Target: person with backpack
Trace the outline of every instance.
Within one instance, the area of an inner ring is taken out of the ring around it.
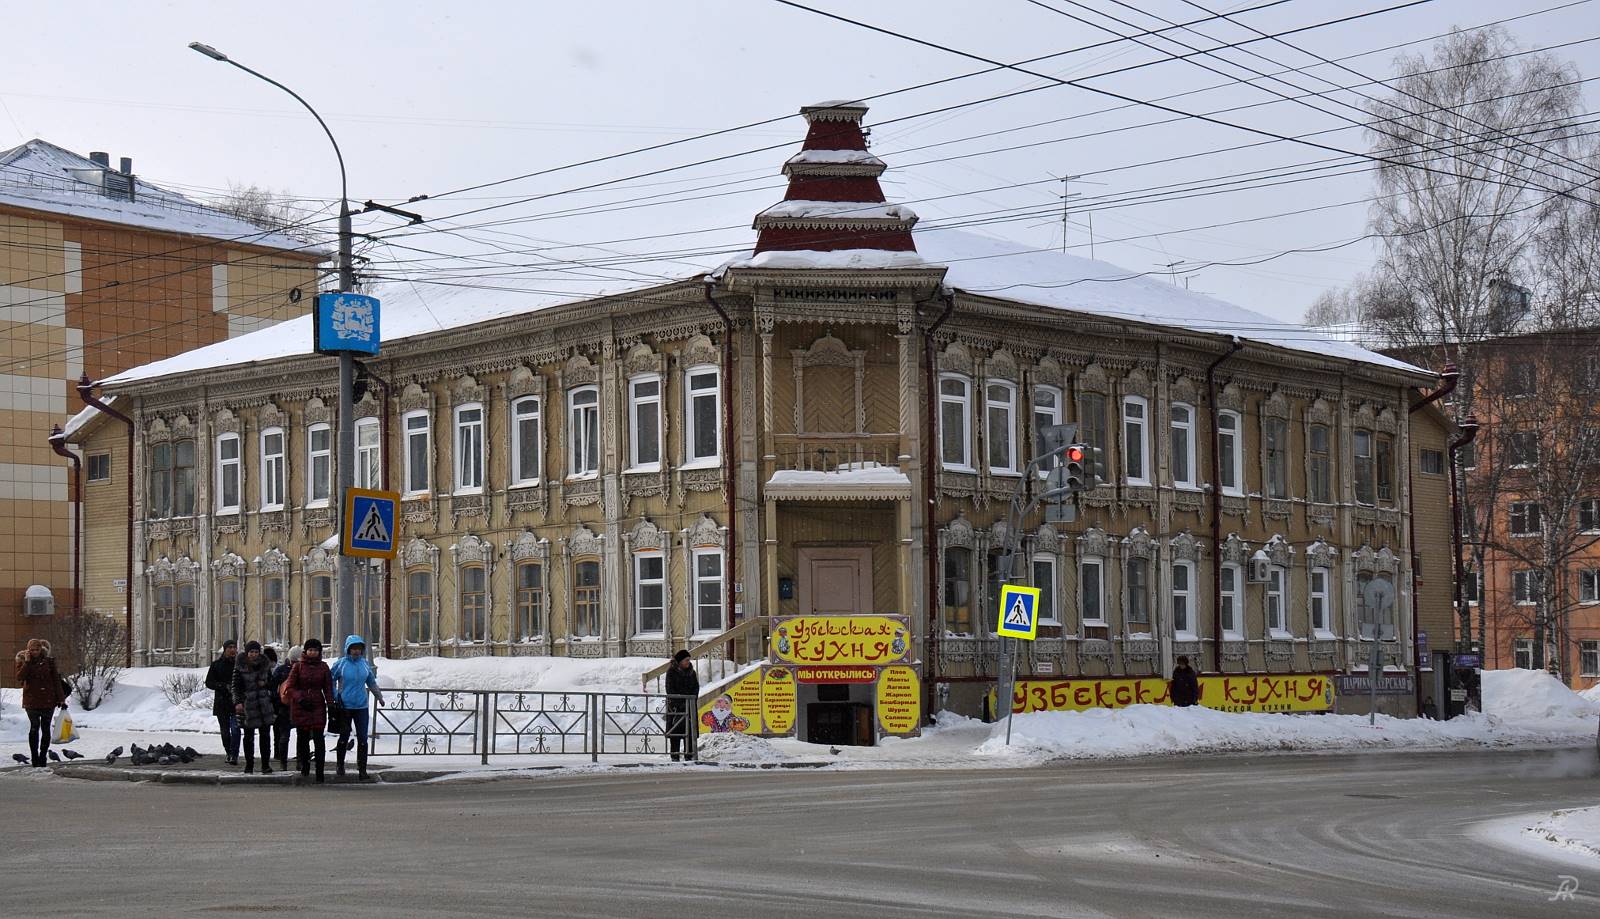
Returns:
[[[271,774],[271,734],[276,715],[273,704],[272,673],[271,663],[263,653],[259,642],[252,640],[247,642],[244,657],[236,661],[232,684],[232,697],[235,709],[235,718],[243,728],[243,751],[246,775],[254,772],[254,756],[258,735],[263,774]]]
[[[291,726],[290,707],[283,699],[281,690],[293,664],[300,659],[301,650],[298,645],[289,650],[285,661],[277,663],[275,652],[269,647],[262,652],[274,661],[271,683],[275,716],[273,726],[274,752],[281,770],[287,770],[288,745]]]
[[[328,666],[322,659],[322,645],[319,639],[311,638],[304,643],[301,659],[292,666],[280,690],[282,699],[290,708],[290,718],[297,735],[297,759],[302,777],[309,776],[314,761],[317,783],[324,782],[325,754],[325,738],[328,710],[333,700],[333,688]]]
[[[228,638],[222,645],[221,654],[209,666],[204,685],[214,693],[213,714],[217,718],[227,764],[237,765],[240,739],[240,731],[232,698],[233,675],[237,653],[237,641]]]
[[[335,706],[343,710],[338,720],[337,775],[344,776],[347,745],[353,725],[356,735],[358,777],[363,781],[367,778],[368,731],[369,727],[368,690],[375,697],[379,705],[384,704],[384,697],[378,685],[376,667],[366,659],[366,643],[360,635],[351,634],[344,641],[344,654],[332,668],[330,674],[334,687]]]
[[[27,713],[29,725],[28,735],[30,764],[34,767],[46,767],[51,737],[52,717],[56,708],[66,709],[71,686],[59,674],[50,643],[44,639],[34,638],[15,656],[15,678],[22,691],[22,706]]]

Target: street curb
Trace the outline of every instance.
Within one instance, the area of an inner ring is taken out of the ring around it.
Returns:
[[[221,786],[242,785],[293,786],[318,784],[309,777],[302,777],[296,770],[278,771],[267,774],[212,771],[185,771],[151,770],[98,765],[56,764],[50,768],[53,774],[68,778],[90,781],[110,781],[144,782],[169,785]],[[425,781],[449,773],[414,770],[385,770],[372,772],[365,783],[352,776],[340,777],[328,774],[325,784],[354,786]]]

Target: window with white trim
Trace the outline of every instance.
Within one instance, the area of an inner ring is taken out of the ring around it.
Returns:
[[[218,436],[216,444],[216,475],[217,513],[238,513],[241,508],[241,450],[239,434],[228,433]]]
[[[692,552],[694,612],[694,630],[696,634],[706,635],[719,633],[726,628],[724,614],[725,608],[723,564],[724,556],[721,549],[697,549]]]
[[[310,425],[307,430],[307,455],[306,502],[308,506],[324,506],[328,503],[331,492],[332,462],[332,428],[326,423]]]
[[[639,635],[655,635],[665,633],[665,559],[660,552],[635,553],[634,560],[634,595],[635,633]]]
[[[940,376],[939,406],[941,463],[945,468],[966,471],[973,470],[970,452],[971,436],[970,426],[971,416],[971,383],[967,378],[951,374]]]
[[[991,473],[1013,474],[1019,471],[1016,444],[1015,408],[1016,398],[1016,386],[1008,382],[998,381],[987,383],[985,391],[985,406],[987,457],[988,466]]]
[[[1587,569],[1579,571],[1579,603],[1600,603],[1600,569]]]
[[[1285,590],[1286,586],[1286,572],[1283,567],[1274,565],[1269,568],[1265,592],[1266,622],[1269,635],[1275,637],[1287,635],[1286,608]]]
[[[1126,625],[1130,630],[1136,627],[1148,628],[1151,620],[1150,613],[1150,595],[1149,560],[1142,558],[1128,558],[1125,568],[1125,593]]]
[[[628,383],[629,413],[629,469],[633,471],[658,471],[661,463],[661,412],[662,382],[660,376],[654,374],[631,378]]]
[[[1080,616],[1083,625],[1105,627],[1104,564],[1101,558],[1084,558],[1080,560],[1079,575]]]
[[[1193,639],[1196,635],[1194,599],[1194,564],[1186,560],[1179,560],[1172,563],[1170,597],[1172,624],[1175,635],[1181,639]]]
[[[1225,494],[1243,495],[1243,488],[1240,464],[1241,450],[1240,439],[1241,417],[1237,411],[1224,410],[1217,413],[1218,440],[1218,464],[1221,491]]]
[[[569,421],[567,433],[569,451],[568,460],[568,478],[577,479],[592,478],[598,475],[600,438],[599,423],[598,389],[594,386],[583,386],[571,390],[568,397],[569,407]]]
[[[1513,588],[1513,601],[1519,605],[1533,605],[1538,601],[1539,587],[1537,572],[1530,569],[1516,570],[1512,573]]]
[[[454,411],[455,429],[454,449],[455,455],[455,494],[478,493],[483,490],[485,459],[483,406],[477,402],[459,405]]]
[[[1465,570],[1462,575],[1463,585],[1463,593],[1469,605],[1478,605],[1482,598],[1482,577],[1480,572],[1473,570]]]
[[[1039,452],[1041,432],[1047,427],[1061,424],[1063,400],[1061,389],[1053,386],[1041,385],[1033,387],[1033,436],[1035,453]]]
[[[1123,452],[1125,481],[1131,485],[1146,485],[1150,484],[1149,467],[1148,402],[1143,396],[1125,396],[1123,400]]]
[[[1600,498],[1588,498],[1580,500],[1578,511],[1579,530],[1590,533],[1600,532]]]
[[[1507,435],[1506,443],[1511,467],[1518,469],[1530,468],[1538,464],[1540,452],[1537,434],[1530,432],[1513,432]]]
[[[1580,641],[1580,656],[1579,665],[1580,675],[1586,677],[1595,677],[1600,676],[1600,640],[1587,639]]]
[[[1320,635],[1331,635],[1329,613],[1330,606],[1329,599],[1330,582],[1329,577],[1329,569],[1322,567],[1312,567],[1308,573],[1308,592],[1310,623],[1313,633]]]
[[[357,419],[355,427],[355,446],[356,450],[355,481],[356,487],[371,489],[382,489],[382,476],[381,461],[382,449],[380,420],[373,417]]]
[[[262,480],[261,487],[261,510],[281,510],[284,506],[285,478],[285,433],[281,427],[272,427],[263,430],[260,435]]]
[[[431,438],[430,416],[426,410],[408,412],[403,419],[405,443],[405,493],[409,495],[427,494],[430,490]]]
[[[1243,575],[1241,565],[1228,563],[1219,568],[1220,592],[1220,619],[1224,638],[1238,639],[1242,638],[1243,607],[1242,600]]]
[[[1054,556],[1042,553],[1032,556],[1032,586],[1040,591],[1037,615],[1039,624],[1059,625],[1056,600],[1057,593],[1056,560]]]
[[[541,433],[540,429],[541,407],[540,399],[534,395],[516,399],[511,406],[512,421],[511,428],[511,485],[522,486],[536,484],[540,481]]]
[[[1194,408],[1187,403],[1173,403],[1169,410],[1169,428],[1171,475],[1173,485],[1180,488],[1196,488],[1196,457],[1193,430]]]
[[[685,373],[685,464],[690,466],[699,465],[714,465],[720,456],[721,436],[720,425],[722,408],[721,401],[719,368],[710,365],[689,368]]]
[[[1535,502],[1511,502],[1510,507],[1510,536],[1538,536],[1542,531],[1542,506]]]
[[[1514,668],[1533,670],[1534,644],[1532,639],[1521,638],[1513,640],[1513,647]]]

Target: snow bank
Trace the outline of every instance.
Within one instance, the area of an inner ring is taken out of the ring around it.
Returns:
[[[1600,684],[1578,693],[1580,697],[1599,707],[1600,705]]]
[[[526,691],[640,692],[642,673],[662,663],[658,658],[633,657],[592,659],[553,657],[511,657],[451,658],[425,657],[406,660],[378,659],[379,683],[386,688],[448,689]]]
[[[791,758],[778,749],[771,740],[734,733],[702,735],[697,750],[697,756],[700,761],[729,765],[757,765],[787,761]]]
[[[1545,720],[1578,719],[1590,721],[1600,716],[1600,697],[1593,700],[1574,692],[1544,671],[1520,669],[1483,671],[1482,676],[1482,691],[1485,713],[1508,721],[1525,722]]]
[[[1600,866],[1600,805],[1583,808],[1556,811],[1547,817],[1526,828],[1524,832],[1535,839],[1570,853],[1594,859]]]

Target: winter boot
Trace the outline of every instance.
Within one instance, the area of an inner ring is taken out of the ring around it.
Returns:
[[[361,781],[366,781],[368,777],[367,766],[367,750],[365,745],[357,745],[357,762],[358,776]]]
[[[271,757],[263,758],[261,766],[261,773],[265,775],[268,774],[272,774],[274,770],[271,767]]]
[[[346,749],[343,743],[339,742],[337,751],[336,776],[343,777],[346,773]]]
[[[316,774],[315,779],[316,783],[324,783],[324,761],[320,759],[316,762]]]

